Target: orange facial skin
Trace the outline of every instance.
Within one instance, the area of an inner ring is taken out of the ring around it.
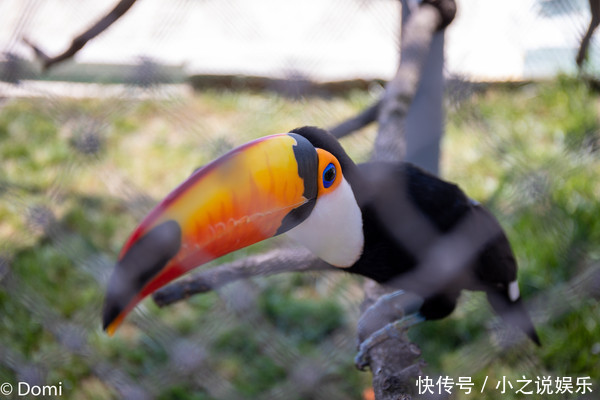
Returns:
[[[340,184],[342,180],[342,170],[338,160],[330,153],[328,151],[318,148],[316,149],[318,156],[318,176],[321,177],[325,169],[329,164],[333,164],[335,168],[336,174],[336,178],[330,187],[325,188],[324,184],[323,179],[318,179],[318,196],[321,196],[330,192],[333,192]]]

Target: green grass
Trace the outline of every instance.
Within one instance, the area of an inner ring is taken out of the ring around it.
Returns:
[[[359,398],[371,377],[352,368],[359,285],[347,276],[292,275],[253,279],[247,286],[195,297],[186,302],[160,310],[148,299],[112,339],[99,330],[104,281],[126,237],[150,208],[195,169],[249,139],[309,124],[328,127],[359,111],[373,100],[368,94],[352,93],[347,98],[290,100],[275,95],[209,91],[191,98],[158,101],[27,99],[6,101],[0,107],[0,255],[11,266],[8,274],[0,272],[0,382],[17,382],[24,366],[37,366],[45,383],[63,382],[64,399],[120,399],[119,386],[108,372],[114,369],[159,399],[209,399],[234,390],[249,398],[259,398],[294,381],[294,353],[327,364],[325,379],[309,390],[333,390],[347,398]],[[489,88],[450,108],[443,147],[442,174],[492,210],[507,231],[520,265],[521,292],[526,299],[534,298],[577,276],[600,261],[600,140],[599,97],[582,83],[567,77],[516,88]],[[595,392],[600,389],[600,304],[593,299],[574,302],[561,314],[538,326],[544,346],[538,350],[528,344],[485,360],[493,347],[488,328],[494,317],[481,293],[464,294],[459,308],[445,321],[422,324],[410,330],[413,340],[421,346],[429,374],[472,377],[477,386],[490,376],[485,398],[506,399],[493,389],[502,375],[515,380],[525,375],[592,376]],[[367,160],[375,133],[373,127],[342,142],[355,160]],[[195,346],[186,364],[174,365],[172,354],[178,354],[178,339]],[[237,309],[228,299],[243,288],[254,306],[251,312]],[[264,244],[225,258],[229,260],[269,248]],[[288,398],[311,398],[310,394],[290,393]],[[64,326],[71,327],[77,335],[65,335]],[[273,338],[257,335],[260,330],[274,334]],[[218,385],[213,379],[219,377],[228,384]]]

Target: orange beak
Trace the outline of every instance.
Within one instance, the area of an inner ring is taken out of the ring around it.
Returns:
[[[268,136],[245,144],[198,170],[171,193],[151,211],[134,231],[123,248],[108,284],[103,313],[103,326],[110,336],[115,332],[126,316],[143,298],[192,269],[226,254],[287,231],[306,218],[314,206],[317,194],[317,174],[318,162],[316,149],[303,137],[292,133]]]

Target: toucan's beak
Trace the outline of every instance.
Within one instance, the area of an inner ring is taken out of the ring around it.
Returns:
[[[236,149],[198,170],[164,199],[137,227],[123,248],[108,285],[103,312],[103,327],[111,336],[125,317],[143,298],[190,270],[221,256],[291,229],[309,215],[316,200],[318,159],[315,148],[303,137],[291,133],[270,136],[253,141]]]

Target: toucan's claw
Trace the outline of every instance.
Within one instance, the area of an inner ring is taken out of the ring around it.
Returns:
[[[369,364],[369,351],[374,347],[389,339],[401,339],[403,334],[408,328],[425,320],[425,318],[418,313],[414,313],[388,324],[376,331],[368,337],[359,345],[359,349],[354,361],[357,369],[364,370]]]
[[[364,370],[367,365],[369,365],[368,356],[369,350],[388,339],[395,338],[401,338],[401,334],[411,326],[426,319],[418,312],[424,301],[420,297],[402,290],[399,290],[394,292],[385,294],[381,296],[364,312],[359,321],[358,326],[358,336],[362,340],[359,346],[358,353],[355,358],[355,365],[360,370]]]

